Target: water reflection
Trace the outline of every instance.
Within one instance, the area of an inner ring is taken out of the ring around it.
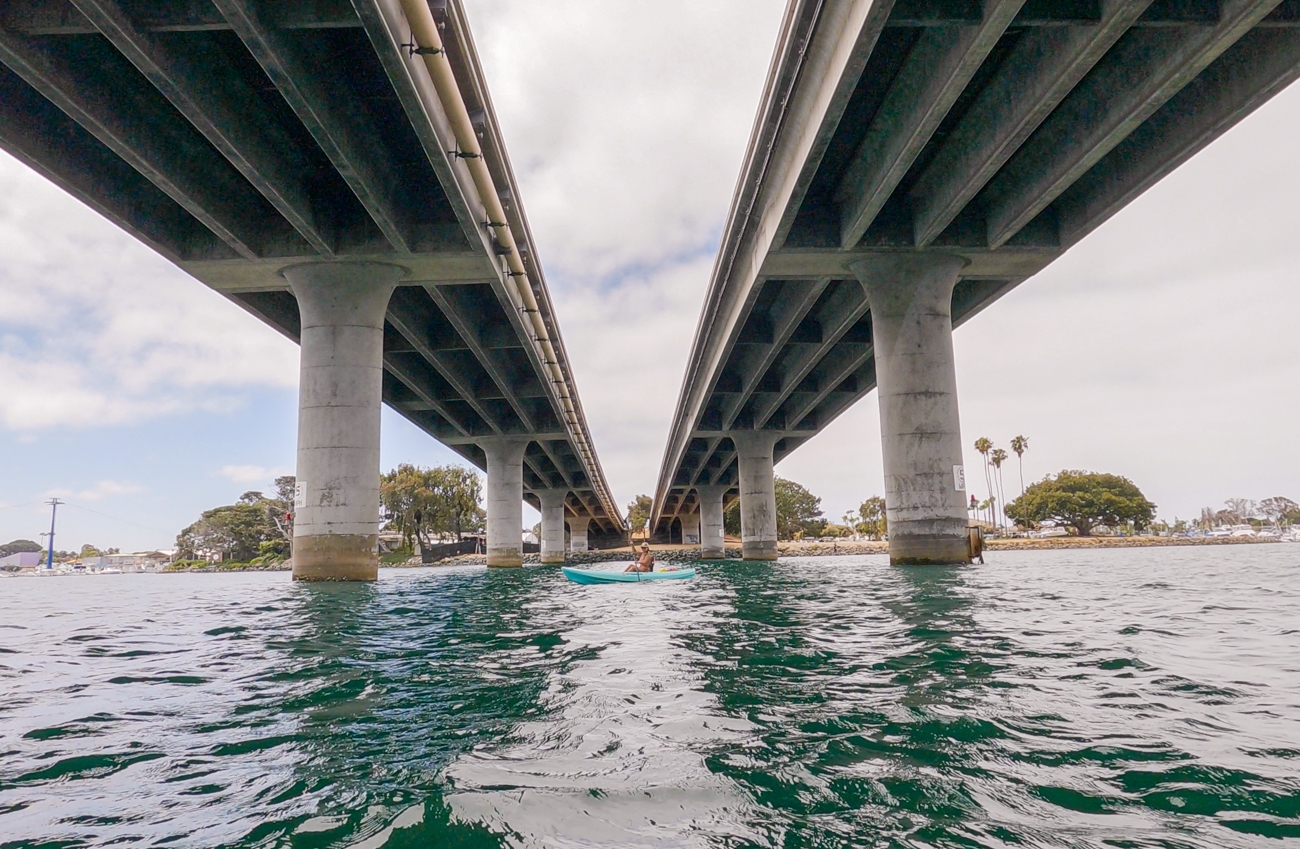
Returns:
[[[700,689],[693,656],[678,644],[677,634],[702,618],[730,616],[729,607],[717,596],[702,604],[695,586],[666,583],[563,588],[555,595],[573,621],[560,637],[572,661],[552,669],[536,715],[517,727],[498,745],[481,747],[463,756],[445,771],[446,782],[458,791],[448,799],[458,817],[513,834],[521,845],[554,846],[616,845],[620,846],[703,845],[723,839],[749,840],[740,811],[746,804],[731,782],[710,772],[698,749],[737,742],[747,725],[718,718],[713,698]]]

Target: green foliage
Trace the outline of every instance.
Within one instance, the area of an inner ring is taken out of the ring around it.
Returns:
[[[774,481],[775,487],[778,539],[790,539],[823,535],[827,525],[820,506],[821,499],[815,496],[800,484],[777,476]],[[724,531],[731,535],[741,535],[740,502],[738,498],[724,512]]]
[[[1021,497],[1005,506],[1006,515],[1027,527],[1048,520],[1074,527],[1080,536],[1090,536],[1093,529],[1099,526],[1117,527],[1129,523],[1139,530],[1146,528],[1154,518],[1156,506],[1145,498],[1137,486],[1125,477],[1075,470],[1064,470],[1029,486]]]
[[[632,533],[639,533],[644,530],[651,514],[653,503],[650,496],[642,494],[637,496],[633,502],[628,505],[628,511],[627,520]]]
[[[289,556],[292,537],[292,500],[295,480],[293,476],[284,476],[276,479],[276,497],[268,498],[258,491],[246,491],[235,504],[213,508],[202,513],[199,520],[182,530],[176,539],[177,561],[206,563],[210,560],[269,563],[283,560]]]
[[[882,496],[871,496],[860,505],[856,514],[846,514],[846,518],[856,532],[873,539],[881,539],[887,532],[886,502]]]
[[[6,557],[18,553],[33,553],[45,551],[43,547],[35,541],[23,539],[16,539],[0,546],[0,557]]]
[[[778,539],[790,539],[821,535],[827,524],[821,509],[821,499],[815,496],[800,484],[780,477],[775,477],[775,489]]]
[[[381,476],[380,497],[389,527],[401,533],[408,548],[416,539],[425,547],[431,538],[453,535],[459,540],[463,534],[482,532],[487,516],[480,505],[481,480],[477,472],[453,465],[422,468],[403,463],[395,469]]]

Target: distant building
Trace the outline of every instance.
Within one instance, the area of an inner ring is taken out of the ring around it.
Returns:
[[[167,553],[156,551],[124,554],[114,554],[89,556],[81,558],[81,567],[86,570],[103,570],[112,569],[125,572],[155,571],[170,562],[170,557]]]
[[[37,568],[44,556],[44,552],[19,552],[0,558],[0,569],[8,571],[14,571]]]

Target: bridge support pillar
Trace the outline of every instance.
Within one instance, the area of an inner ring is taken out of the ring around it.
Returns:
[[[702,559],[721,559],[725,557],[725,542],[723,500],[729,487],[724,485],[695,486],[700,506],[700,539]]]
[[[694,545],[698,545],[700,541],[700,515],[698,512],[693,514],[681,515],[679,518],[681,522],[682,532],[682,544],[687,546]]]
[[[585,515],[569,519],[570,537],[570,552],[585,553],[589,546],[589,530],[591,519]]]
[[[298,302],[301,324],[299,409],[294,534],[292,549],[293,579],[315,581],[374,581],[378,573],[379,465],[383,325],[389,297],[406,270],[396,265],[361,262],[295,264],[282,272]]]
[[[545,563],[559,563],[564,561],[565,557],[564,535],[565,531],[565,500],[568,494],[568,489],[540,489],[534,491],[541,504],[541,521],[540,562]]]
[[[740,509],[742,532],[742,557],[746,560],[776,560],[778,556],[777,547],[777,531],[773,459],[773,449],[781,434],[768,431],[736,431],[729,433],[737,452],[740,488]]]
[[[522,543],[523,457],[530,440],[525,437],[492,437],[480,441],[480,447],[486,452],[487,464],[487,566],[492,567],[519,567],[523,565]]]
[[[898,565],[968,563],[967,510],[952,336],[951,303],[953,290],[965,261],[955,256],[902,254],[865,258],[848,264],[864,287],[870,305],[879,402],[891,562]]]

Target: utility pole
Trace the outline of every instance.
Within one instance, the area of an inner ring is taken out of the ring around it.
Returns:
[[[65,503],[56,498],[51,498],[47,503],[52,507],[51,528],[48,541],[47,568],[52,570],[53,566],[54,550],[55,522],[57,512],[57,508],[60,504]]]

